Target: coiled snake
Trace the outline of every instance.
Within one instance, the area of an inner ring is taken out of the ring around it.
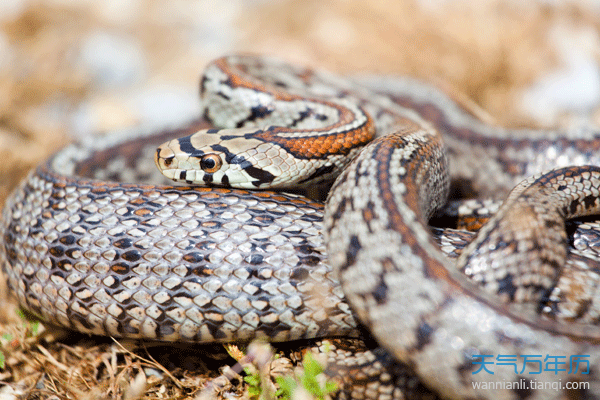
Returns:
[[[429,398],[437,395],[447,398],[600,398],[600,332],[595,294],[597,271],[590,265],[573,272],[565,267],[567,248],[565,219],[599,212],[600,168],[585,165],[599,165],[600,133],[585,128],[566,132],[512,131],[484,125],[436,89],[408,79],[391,78],[349,79],[254,56],[233,56],[217,60],[208,66],[201,82],[205,119],[223,129],[198,130],[207,124],[193,121],[180,130],[120,132],[90,143],[69,146],[31,173],[7,201],[0,230],[3,240],[0,252],[2,267],[22,306],[51,322],[85,332],[172,341],[210,341],[247,340],[259,336],[279,341],[328,336],[359,336],[354,314],[371,332],[382,348],[360,350],[352,356],[339,345],[328,356],[355,369],[342,380],[341,398]],[[469,182],[473,191],[500,198],[524,178],[495,215],[452,264],[437,247],[426,222],[434,211],[445,203],[451,179]],[[474,355],[584,357],[589,370],[545,372],[533,376],[519,357],[520,368],[498,364],[492,374],[477,373]],[[299,195],[245,189],[315,187],[329,182],[342,171],[325,202],[324,241],[321,231],[322,205]],[[169,179],[224,188],[168,185],[154,170],[152,158]],[[509,384],[535,380],[539,384],[561,381],[562,387],[531,388]],[[567,390],[563,386],[579,381],[591,383],[585,390]],[[473,382],[500,382],[495,390],[474,387]],[[329,265],[339,272],[340,288]],[[161,141],[182,136],[159,147]]]

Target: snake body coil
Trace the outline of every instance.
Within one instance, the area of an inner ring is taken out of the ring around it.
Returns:
[[[436,90],[409,80],[376,79],[358,82],[265,59],[245,56],[220,59],[208,67],[201,84],[206,118],[225,129],[202,130],[202,123],[190,123],[185,129],[158,134],[121,132],[93,143],[69,146],[30,174],[5,204],[1,227],[0,261],[21,304],[47,320],[79,331],[123,337],[191,341],[247,340],[259,336],[280,341],[327,336],[359,336],[354,315],[344,298],[383,347],[351,358],[340,345],[329,356],[361,366],[363,385],[343,387],[342,396],[375,398],[433,396],[425,386],[447,398],[563,398],[565,384],[582,380],[591,384],[581,395],[600,399],[600,330],[593,323],[597,299],[589,298],[578,319],[567,324],[547,301],[560,295],[555,288],[573,277],[564,269],[567,242],[563,219],[599,212],[600,169],[593,167],[574,168],[567,165],[600,164],[595,153],[600,136],[592,131],[553,132],[513,131],[484,126]],[[516,188],[496,215],[452,265],[435,244],[426,223],[431,214],[446,201],[450,177],[470,181],[477,192],[503,196],[521,179],[557,167],[566,167],[528,180]],[[563,388],[515,390],[508,384],[491,391],[473,387],[475,381],[515,382],[532,376],[497,367],[495,375],[474,374],[473,355],[589,356],[589,374],[561,372],[535,375],[537,382],[562,382]],[[151,166],[153,155],[166,176],[187,183],[248,188],[281,187],[309,186],[327,181],[343,170],[330,192],[324,213],[328,261],[321,231],[322,205],[292,194],[225,188],[168,186]],[[329,264],[338,269],[342,287],[337,285]],[[181,136],[158,149],[154,146],[169,138]],[[414,371],[424,383],[415,383]]]

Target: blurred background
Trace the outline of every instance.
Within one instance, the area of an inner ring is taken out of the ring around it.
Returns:
[[[600,5],[594,0],[549,1],[491,0],[328,0],[231,0],[225,1],[203,0],[1,0],[0,5],[0,149],[3,161],[0,170],[0,202],[30,168],[73,138],[142,123],[175,122],[198,111],[198,78],[206,62],[227,53],[242,51],[275,55],[300,63],[326,68],[342,73],[370,72],[412,75],[453,90],[485,109],[496,123],[513,126],[544,126],[568,123],[576,115],[598,120],[597,105],[600,101]]]

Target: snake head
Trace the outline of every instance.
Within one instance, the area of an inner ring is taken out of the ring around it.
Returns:
[[[191,184],[205,186],[220,186],[251,189],[256,188],[274,187],[278,176],[285,175],[285,171],[281,168],[281,164],[287,168],[285,163],[278,162],[277,151],[273,151],[274,144],[257,140],[249,139],[249,135],[255,135],[256,131],[251,132],[247,129],[210,129],[200,131],[192,135],[169,141],[158,148],[155,155],[155,163],[163,175],[170,179]]]

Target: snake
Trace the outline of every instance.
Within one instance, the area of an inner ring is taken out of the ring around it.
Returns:
[[[9,285],[22,306],[50,323],[87,333],[146,340],[198,342],[246,341],[259,337],[282,342],[325,337],[342,337],[324,350],[341,385],[337,398],[398,399],[406,398],[509,399],[600,398],[600,334],[597,299],[598,255],[585,260],[570,250],[564,220],[597,214],[600,204],[599,131],[585,125],[563,130],[508,129],[483,123],[445,92],[410,78],[379,76],[344,77],[262,56],[232,55],[210,62],[201,78],[202,118],[182,122],[180,127],[146,127],[124,130],[67,146],[31,172],[7,200],[2,213],[0,261]],[[475,236],[465,233],[435,239],[427,222],[448,197],[461,191],[505,200]],[[474,358],[512,355],[520,366],[498,362],[493,373],[479,373]],[[572,247],[584,242],[593,250],[599,236],[593,222],[582,222]],[[538,356],[566,360],[561,367],[530,375]],[[453,262],[440,249],[450,243],[463,242]],[[325,204],[304,195],[314,189],[329,190]],[[583,357],[580,369],[569,372],[571,356]],[[494,391],[473,383],[493,383]],[[454,182],[466,183],[467,189],[456,189]]]

